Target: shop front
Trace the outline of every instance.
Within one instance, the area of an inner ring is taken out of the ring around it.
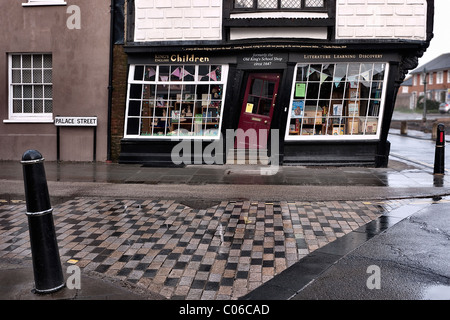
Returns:
[[[206,148],[214,142],[215,164],[231,163],[229,154],[241,150],[258,150],[277,158],[278,163],[286,165],[320,164],[386,166],[389,152],[387,137],[396,90],[395,81],[399,71],[399,55],[385,52],[375,53],[324,49],[319,53],[297,50],[252,49],[229,48],[226,53],[222,49],[212,52],[195,50],[183,52],[155,53],[130,52],[125,129],[120,158],[121,163],[141,163],[149,165],[173,165],[173,151],[180,142],[191,143],[190,155],[183,154],[184,164],[200,163]],[[274,133],[278,140],[274,143]]]

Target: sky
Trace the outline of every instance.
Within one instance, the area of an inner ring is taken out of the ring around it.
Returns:
[[[435,6],[434,29],[434,37],[431,42],[430,46],[425,53],[422,58],[419,59],[419,67],[444,53],[450,53],[450,47],[449,24],[450,2],[449,0],[435,0]]]

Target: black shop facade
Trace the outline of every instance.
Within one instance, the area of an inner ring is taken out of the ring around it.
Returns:
[[[169,51],[149,52],[142,48],[129,47],[127,51],[129,68],[124,135],[121,144],[120,163],[138,163],[154,166],[197,164],[220,165],[230,163],[230,155],[240,151],[266,154],[280,165],[350,165],[384,167],[388,165],[389,151],[388,133],[399,82],[404,73],[401,69],[401,54],[380,50],[370,52],[363,48],[304,46],[264,46],[258,45],[215,48],[185,48]]]

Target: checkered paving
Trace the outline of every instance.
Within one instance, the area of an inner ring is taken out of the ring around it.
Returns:
[[[306,255],[403,204],[406,200],[379,202],[338,201],[318,202],[262,202],[240,201],[223,202],[208,209],[194,209],[171,200],[110,200],[86,198],[77,198],[54,207],[54,218],[62,264],[75,263],[83,270],[130,282],[141,288],[156,292],[170,299],[237,299],[269,280]],[[31,260],[25,203],[0,202],[0,259]]]

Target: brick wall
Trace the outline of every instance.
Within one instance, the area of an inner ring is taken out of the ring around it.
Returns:
[[[160,41],[199,40],[221,40],[222,10],[222,0],[135,0],[136,6],[135,29],[134,40],[137,42]]]
[[[337,0],[336,17],[336,39],[396,39],[419,40],[426,40],[427,8],[427,0]]]
[[[114,45],[114,51],[113,82],[112,105],[111,112],[112,116],[111,123],[111,160],[117,161],[119,157],[121,147],[120,142],[124,134],[124,124],[126,103],[127,87],[127,72],[128,74],[127,55],[124,53],[122,45]]]

